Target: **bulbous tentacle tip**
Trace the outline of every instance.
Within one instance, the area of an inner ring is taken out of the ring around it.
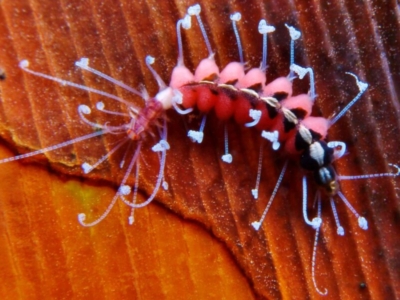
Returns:
[[[226,163],[232,163],[233,159],[231,154],[225,154],[223,155],[222,155],[221,159]]]
[[[84,223],[86,219],[86,215],[85,213],[82,213],[78,214],[78,222],[82,225],[84,226],[85,225]]]
[[[168,191],[169,187],[169,186],[168,182],[164,181],[162,183],[162,188],[166,191]]]
[[[75,62],[75,65],[79,67],[83,67],[84,68],[89,66],[89,58],[82,57],[81,59]]]
[[[286,27],[289,31],[290,36],[292,40],[296,40],[300,38],[301,36],[301,32],[292,26],[288,26],[290,25],[285,24]]]
[[[360,228],[364,230],[368,230],[368,224],[367,220],[363,217],[359,217],[358,220],[358,224]]]
[[[260,34],[265,34],[270,33],[275,31],[275,27],[267,24],[266,20],[262,19],[262,21],[261,19],[258,26],[258,30]]]
[[[251,224],[253,228],[257,231],[258,231],[261,225],[261,223],[257,221],[253,222]]]
[[[189,7],[187,11],[189,15],[193,16],[194,15],[199,15],[201,11],[201,6],[199,4],[195,4],[195,5]]]
[[[344,236],[345,234],[344,228],[341,226],[337,228],[337,234],[340,236]]]
[[[130,194],[132,190],[130,186],[126,185],[121,185],[118,191],[118,193],[119,193],[124,196],[126,196]]]
[[[399,176],[400,174],[400,167],[398,165],[389,163],[388,165],[393,167],[397,169],[397,172],[392,174],[395,176]]]
[[[257,200],[258,198],[258,189],[252,189],[251,192],[254,199]]]
[[[84,173],[86,174],[90,173],[93,169],[93,166],[88,163],[87,164],[86,162],[82,164],[81,167]]]
[[[238,12],[236,12],[230,15],[230,20],[235,21],[239,21],[241,18],[241,14]]]
[[[91,110],[89,106],[85,105],[79,105],[78,107],[78,111],[81,113],[86,114],[90,114],[91,112]]]
[[[319,217],[315,217],[317,218],[312,219],[311,225],[313,228],[314,229],[319,229],[321,227],[322,223],[322,219]]]
[[[28,68],[29,66],[29,61],[27,60],[21,60],[19,64],[19,67],[23,69]]]

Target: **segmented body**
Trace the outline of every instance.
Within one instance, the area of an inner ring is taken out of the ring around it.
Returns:
[[[289,155],[301,156],[301,164],[305,169],[316,172],[323,166],[330,166],[334,159],[333,149],[329,148],[323,140],[326,136],[329,124],[327,119],[320,117],[311,117],[310,115],[313,103],[312,99],[306,94],[291,97],[291,82],[285,77],[279,78],[263,88],[263,82],[244,88],[236,88],[235,81],[231,84],[227,83],[218,84],[218,77],[209,75],[217,78],[215,82],[202,81],[198,83],[193,82],[182,86],[178,89],[182,94],[182,106],[186,108],[196,108],[203,113],[209,113],[213,108],[219,120],[226,121],[232,118],[241,126],[252,121],[250,110],[257,110],[262,113],[255,127],[260,131],[277,131],[279,135],[279,143],[285,143],[284,150]],[[320,161],[313,159],[311,147],[318,148],[319,154],[323,156]],[[333,169],[328,167],[333,180],[334,176]],[[327,184],[319,178],[317,182],[322,185]],[[270,95],[266,95],[263,90],[267,91]],[[277,80],[281,83],[276,85]]]
[[[150,132],[159,119],[161,119],[164,113],[164,110],[161,103],[153,98],[151,98],[146,101],[146,105],[139,113],[137,117],[132,119],[130,123],[126,132],[129,138],[134,141],[141,140]]]

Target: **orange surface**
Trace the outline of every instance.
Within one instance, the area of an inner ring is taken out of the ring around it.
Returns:
[[[128,226],[126,218],[127,209],[123,206],[117,207],[107,219],[99,225],[90,229],[80,226],[77,221],[77,213],[97,209],[110,201],[116,191],[109,187],[94,186],[87,182],[71,179],[61,178],[40,167],[13,163],[4,166],[1,170],[0,208],[1,212],[0,225],[0,274],[2,282],[0,289],[1,299],[157,299],[221,299],[225,298],[252,299],[253,295],[247,281],[223,245],[212,237],[197,224],[183,220],[156,204],[140,210],[136,213],[134,226]],[[1,157],[11,155],[9,151],[2,150]]]

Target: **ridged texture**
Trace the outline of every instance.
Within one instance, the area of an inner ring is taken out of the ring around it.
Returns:
[[[116,139],[112,136],[81,143],[47,155],[47,159],[29,159],[45,165],[8,164],[0,166],[0,270],[2,299],[76,298],[199,299],[245,299],[256,297],[271,299],[318,299],[311,277],[311,254],[315,232],[304,223],[301,212],[301,170],[295,162],[290,164],[289,171],[260,231],[255,232],[249,224],[259,218],[268,200],[285,159],[281,154],[265,150],[259,201],[255,203],[250,194],[255,182],[260,141],[258,132],[228,123],[230,147],[234,159],[231,165],[222,164],[224,126],[211,114],[207,121],[203,145],[191,144],[186,137],[187,118],[177,118],[175,112],[169,112],[169,134],[170,150],[167,157],[166,178],[170,186],[169,192],[159,192],[157,201],[186,220],[182,220],[156,204],[136,212],[136,223],[132,228],[127,225],[128,210],[123,204],[116,207],[104,222],[92,229],[82,228],[76,221],[76,214],[83,211],[92,219],[101,214],[111,199],[122,176],[118,164],[123,154],[116,156],[90,176],[82,178],[79,166],[83,161],[94,161],[111,148]],[[167,82],[177,57],[175,25],[193,1],[108,1],[2,0],[0,4],[0,69],[5,70],[6,80],[0,82],[1,92],[0,114],[2,142],[14,150],[34,149],[52,145],[92,131],[79,121],[76,111],[79,104],[94,105],[100,98],[23,73],[18,67],[19,60],[28,59],[32,69],[114,93],[139,104],[138,99],[122,90],[75,69],[74,62],[81,57],[90,57],[91,65],[134,87],[143,82],[153,96],[158,90],[144,62],[147,53],[157,58],[155,67]],[[343,175],[376,173],[389,171],[388,163],[398,163],[399,117],[400,46],[399,11],[396,2],[368,1],[352,1],[312,2],[296,1],[201,1],[203,17],[220,67],[239,58],[229,19],[230,12],[242,12],[239,28],[249,66],[258,66],[261,58],[261,38],[257,30],[258,21],[263,17],[278,30],[269,36],[268,80],[287,74],[289,41],[285,22],[302,30],[302,37],[296,44],[296,63],[314,68],[318,96],[315,114],[328,117],[339,111],[358,92],[354,80],[344,72],[352,72],[370,84],[368,91],[356,106],[330,130],[329,139],[347,142],[348,154],[336,164],[338,173]],[[329,289],[325,299],[400,299],[400,212],[397,187],[399,180],[386,178],[342,183],[342,189],[352,204],[369,222],[369,231],[362,231],[343,204],[337,206],[347,236],[338,238],[328,202],[323,203],[323,232],[317,256],[316,278],[319,287]],[[194,23],[193,28],[184,33],[185,61],[193,69],[207,54],[198,26]],[[140,185],[141,200],[151,193],[158,167],[158,159],[147,150],[155,141],[150,137],[144,148]],[[100,123],[117,120],[94,112],[92,117]],[[191,220],[197,221],[211,233],[210,237]],[[308,90],[305,82],[296,85],[300,92]],[[188,125],[195,130],[199,123],[195,120]],[[7,151],[2,157],[14,155]]]

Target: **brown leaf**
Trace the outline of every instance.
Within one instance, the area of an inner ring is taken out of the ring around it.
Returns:
[[[90,229],[81,227],[76,220],[77,213],[85,212],[92,221],[105,210],[124,174],[118,167],[124,151],[88,176],[82,176],[79,165],[85,161],[94,162],[114,146],[118,138],[109,135],[87,141],[46,154],[46,158],[27,159],[36,164],[12,163],[1,165],[0,210],[2,298],[159,298],[230,298],[245,299],[254,297],[249,284],[257,297],[273,299],[318,298],[311,276],[311,257],[315,232],[305,224],[301,212],[301,170],[296,162],[291,162],[283,183],[260,231],[256,232],[250,224],[259,218],[267,203],[285,160],[285,156],[265,149],[259,200],[255,203],[250,194],[255,182],[260,144],[259,133],[228,121],[229,143],[234,160],[231,166],[223,163],[224,124],[211,113],[208,117],[203,144],[197,145],[187,142],[186,127],[197,128],[200,119],[181,118],[171,111],[168,124],[170,149],[167,158],[166,177],[170,190],[158,193],[157,201],[183,218],[178,218],[156,203],[135,212],[135,226],[127,226],[129,211],[124,205],[117,206],[102,223]],[[21,152],[53,145],[91,132],[91,128],[79,120],[77,109],[79,104],[95,105],[102,97],[59,85],[23,72],[17,66],[22,59],[29,60],[31,69],[112,93],[141,105],[138,98],[97,78],[76,70],[73,63],[81,57],[88,57],[92,66],[134,87],[143,83],[153,96],[158,89],[143,60],[148,53],[156,58],[155,67],[166,82],[176,62],[177,52],[175,24],[193,2],[145,1],[9,1],[0,1],[0,68],[4,70],[6,79],[1,81],[0,121],[4,144]],[[328,117],[340,111],[358,92],[356,84],[345,72],[352,72],[370,84],[368,91],[350,112],[330,130],[329,139],[346,141],[349,154],[336,163],[338,174],[367,174],[393,171],[387,163],[398,163],[399,111],[398,84],[400,78],[399,49],[399,10],[395,3],[367,2],[339,2],[267,1],[201,1],[203,18],[220,67],[239,58],[229,19],[230,12],[241,11],[242,19],[238,24],[248,66],[258,66],[261,58],[261,36],[257,30],[259,19],[264,18],[278,30],[269,36],[268,80],[287,74],[289,65],[289,40],[285,22],[302,30],[302,38],[296,42],[296,63],[314,68],[318,98],[314,114]],[[351,203],[369,221],[369,231],[362,231],[353,216],[343,204],[337,205],[346,236],[338,237],[328,201],[323,202],[323,224],[316,262],[316,280],[319,287],[328,289],[328,299],[392,299],[400,297],[400,246],[399,205],[396,192],[396,180],[381,178],[342,183],[342,190]],[[140,201],[151,195],[158,170],[158,160],[149,149],[156,141],[150,137],[145,141],[140,180]],[[193,22],[193,28],[184,32],[185,64],[193,69],[207,53],[198,25]],[[98,123],[121,121],[94,111],[90,117]],[[296,83],[296,92],[306,92],[308,87],[306,81]],[[233,263],[228,250],[247,279],[248,284]],[[193,222],[198,222],[212,234],[212,238]],[[113,105],[112,110],[121,110],[121,106]],[[312,184],[309,198],[316,189]],[[1,157],[14,155],[7,151]]]

